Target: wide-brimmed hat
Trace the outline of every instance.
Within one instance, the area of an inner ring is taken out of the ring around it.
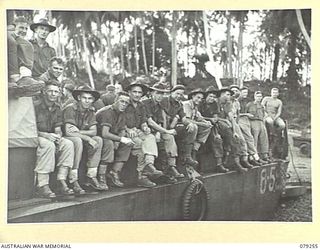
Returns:
[[[133,82],[129,84],[130,85],[126,87],[125,90],[126,91],[128,92],[129,91],[134,87],[137,86],[141,87],[144,95],[148,92],[149,88],[148,86],[142,83],[140,82],[142,81],[137,80]]]
[[[167,88],[167,86],[161,83],[157,83],[152,86],[148,88],[150,88],[150,90],[151,90],[163,93],[167,93],[171,91]]]
[[[203,94],[204,96],[205,94],[205,93],[201,88],[197,88],[193,90],[188,94],[188,99],[189,99],[193,98],[191,97],[199,93]]]
[[[220,89],[218,89],[213,86],[209,86],[205,91],[205,96],[207,96],[212,93],[216,95],[218,94],[219,90]]]
[[[172,92],[173,92],[179,89],[184,90],[186,89],[184,85],[180,84],[179,84],[175,86],[174,86],[171,91]]]
[[[232,96],[234,93],[235,92],[230,89],[225,87],[221,88],[217,93],[217,97],[220,97],[221,93],[225,92],[229,92]]]
[[[236,88],[239,90],[240,90],[240,87],[237,85],[233,85],[235,84],[231,85],[230,84],[229,89]]]
[[[30,26],[30,28],[34,33],[35,31],[35,29],[39,26],[45,26],[49,28],[49,32],[52,32],[56,30],[56,27],[52,25],[50,25],[47,19],[43,18],[41,19],[37,22],[36,23],[32,23]]]
[[[100,93],[98,91],[94,90],[88,86],[86,84],[85,86],[81,86],[76,89],[75,88],[72,92],[72,94],[75,100],[78,100],[78,96],[82,93],[88,93],[92,94],[95,99],[96,102],[100,97]]]
[[[66,90],[67,89],[72,92],[75,88],[75,85],[71,83],[67,83],[63,86]]]

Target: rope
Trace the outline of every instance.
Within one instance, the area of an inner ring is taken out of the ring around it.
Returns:
[[[294,161],[293,153],[292,152],[291,146],[289,143],[289,148],[290,156],[292,164],[292,165],[296,174],[298,178],[299,184],[302,185],[302,182],[296,168]]]

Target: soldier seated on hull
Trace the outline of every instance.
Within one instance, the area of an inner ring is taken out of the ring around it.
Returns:
[[[253,102],[249,102],[246,106],[246,112],[247,112],[253,115],[250,117],[251,129],[253,136],[255,145],[258,150],[258,152],[263,160],[270,163],[271,161],[269,157],[269,145],[267,132],[264,121],[265,113],[264,108],[261,103],[262,97],[262,92],[257,90],[254,94],[254,100]]]
[[[217,100],[217,94],[218,90],[211,86],[206,89],[205,93],[205,97],[203,101],[199,106],[199,110],[201,114],[205,119],[210,121],[213,126],[211,129],[211,132],[208,139],[210,144],[213,155],[216,161],[216,171],[222,173],[228,172],[230,170],[224,166],[223,161],[224,151],[222,138],[218,131],[218,118],[219,110]]]
[[[264,97],[261,103],[262,105],[265,109],[266,114],[265,121],[267,126],[270,130],[271,135],[272,134],[274,133],[274,129],[277,129],[281,131],[285,129],[285,124],[282,118],[280,117],[282,112],[282,102],[279,98],[278,100],[279,93],[279,89],[277,88],[272,88],[271,91],[271,96]]]
[[[164,169],[165,176],[166,174],[174,183],[176,178],[182,178],[185,176],[177,171],[176,166],[176,159],[178,155],[178,150],[176,142],[174,137],[177,133],[175,129],[169,129],[169,118],[166,113],[161,104],[165,93],[169,93],[169,91],[165,85],[157,83],[150,87],[152,96],[148,99],[143,100],[147,113],[148,124],[152,128],[152,132],[164,143],[164,147],[166,154],[166,161],[167,163]],[[169,180],[166,182],[170,182],[170,179]]]
[[[97,124],[94,107],[92,106],[95,101],[99,99],[100,94],[96,91],[87,86],[82,86],[72,92],[74,98],[77,102],[69,105],[64,109],[63,114],[66,137],[74,143],[75,155],[74,164],[72,170],[70,173],[71,184],[79,193],[83,192],[78,183],[78,171],[84,147],[87,151],[88,155],[87,166],[87,177],[85,185],[99,191],[106,190],[107,188],[99,183],[97,179],[97,175],[98,167],[100,162],[102,146],[102,138],[97,135]]]
[[[126,130],[126,124],[125,111],[127,107],[130,102],[130,98],[127,92],[120,92],[117,97],[114,103],[101,109],[96,113],[98,124],[99,135],[103,138],[103,145],[100,166],[99,165],[98,178],[99,182],[104,184],[108,189],[106,178],[106,173],[109,166],[110,169],[108,175],[109,179],[111,179],[113,184],[121,188],[123,185],[118,176],[118,172],[122,169],[124,164],[129,158],[131,151],[132,147],[134,144],[133,140],[125,136]]]
[[[258,166],[269,163],[260,158],[258,153],[252,132],[251,124],[249,119],[253,115],[245,111],[245,106],[248,102],[248,98],[246,96],[247,92],[243,90],[241,92],[240,89],[237,85],[233,85],[229,87],[235,93],[233,96],[233,103],[235,111],[235,115],[236,121],[240,129],[239,133],[241,138],[243,138],[246,145],[246,151],[248,156],[247,156],[249,164],[254,166]],[[244,92],[245,96],[242,96],[242,92]]]
[[[57,169],[57,188],[56,193],[62,195],[69,195],[75,193],[67,185],[66,181],[68,174],[74,163],[74,150],[73,143],[69,140],[62,137],[62,130],[61,128],[63,124],[62,117],[62,112],[60,106],[57,102],[60,92],[59,83],[52,81],[47,82],[40,100],[35,106],[35,110],[38,133],[38,138],[39,144],[37,148],[37,157],[35,171],[37,179],[37,195],[40,197],[51,198],[55,198],[55,193],[52,192],[49,186],[49,174],[53,172],[56,165]]]
[[[131,139],[135,143],[131,151],[132,155],[137,156],[137,166],[138,178],[137,185],[143,187],[147,187],[149,188],[157,185],[149,179],[152,178],[156,178],[163,175],[162,171],[157,170],[154,165],[155,159],[158,155],[158,152],[155,135],[151,134],[151,130],[147,124],[147,118],[144,104],[140,101],[143,95],[145,95],[148,89],[146,86],[138,81],[134,81],[127,88],[130,98],[130,102],[125,111],[126,126],[125,131],[125,136]],[[111,182],[114,186],[120,187],[124,186],[119,177],[119,173],[120,173],[124,164],[115,164],[109,175]]]
[[[217,128],[219,133],[222,137],[227,155],[230,154],[230,155],[234,161],[235,165],[235,169],[240,172],[245,172],[251,167],[241,161],[240,162],[240,157],[243,153],[243,146],[241,147],[239,136],[236,129],[237,124],[234,117],[234,113],[233,106],[231,102],[231,96],[235,93],[228,88],[223,88],[217,92],[218,99],[219,115],[217,124]]]
[[[194,126],[195,127],[197,132],[192,144],[193,148],[192,147],[193,153],[193,158],[196,159],[196,154],[201,146],[202,145],[206,142],[211,132],[211,129],[213,126],[210,121],[205,120],[200,113],[198,109],[198,107],[204,97],[204,92],[202,89],[198,88],[193,90],[188,94],[188,100],[183,102],[182,101],[184,112],[189,120]]]
[[[197,126],[188,119],[183,109],[182,100],[184,96],[185,88],[183,85],[176,85],[171,91],[170,96],[162,98],[161,105],[165,112],[168,120],[168,129],[174,129],[177,133],[176,138],[181,143],[178,143],[178,148],[181,153],[182,164],[191,166],[192,167],[196,167],[199,163],[192,157],[193,151],[193,143],[195,142],[197,135]]]

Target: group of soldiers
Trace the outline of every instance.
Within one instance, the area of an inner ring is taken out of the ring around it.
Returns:
[[[8,38],[9,82],[12,86],[22,81],[29,81],[42,84],[41,94],[34,99],[38,136],[37,159],[35,168],[37,196],[53,198],[58,194],[63,196],[86,194],[86,188],[104,192],[109,189],[108,185],[119,187],[125,186],[119,175],[131,154],[137,157],[137,186],[152,188],[160,177],[168,183],[174,183],[185,175],[177,167],[178,154],[181,165],[198,168],[197,153],[203,144],[208,145],[215,159],[217,172],[225,173],[229,171],[225,163],[227,158],[232,160],[234,169],[242,173],[252,168],[272,161],[269,149],[267,127],[269,131],[282,130],[285,125],[281,118],[282,102],[278,98],[279,90],[274,87],[271,91],[271,96],[263,98],[261,91],[254,92],[254,100],[248,99],[248,88],[234,85],[227,88],[215,89],[212,85],[205,90],[197,88],[186,93],[185,86],[179,84],[169,89],[168,84],[158,82],[151,86],[145,85],[139,78],[132,82],[123,90],[121,86],[107,85],[104,95],[86,85],[78,87],[70,80],[61,80],[64,68],[64,61],[57,57],[55,51],[46,41],[48,35],[57,29],[44,19],[30,25],[35,37],[31,42],[24,39],[29,25],[24,18],[19,17],[15,21]],[[166,165],[160,170],[155,167],[159,143],[163,143]],[[84,183],[79,184],[79,168],[83,155],[86,150],[86,179]],[[49,185],[50,174],[56,173],[57,185],[53,193]]]

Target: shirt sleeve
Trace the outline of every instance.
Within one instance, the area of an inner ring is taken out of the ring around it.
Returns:
[[[109,110],[105,110],[107,111],[101,112],[101,113],[97,115],[97,120],[101,127],[106,126],[111,128],[115,125],[115,121],[114,117],[110,111]]]
[[[76,113],[73,107],[72,106],[68,106],[64,109],[63,114],[63,120],[64,124],[68,123],[73,125],[76,126],[77,126],[76,121]]]
[[[261,105],[264,107],[266,107],[268,99],[268,97],[264,97],[262,101],[261,100]]]
[[[188,102],[184,102],[183,105],[183,110],[185,114],[185,115],[187,118],[191,118],[192,116],[192,111],[191,107]]]
[[[96,116],[94,112],[91,112],[91,113],[88,119],[88,126],[89,128],[95,125],[97,125],[97,121]]]
[[[57,127],[61,127],[63,124],[62,111],[60,108],[57,112],[57,115],[56,120],[54,125],[55,129]]]

